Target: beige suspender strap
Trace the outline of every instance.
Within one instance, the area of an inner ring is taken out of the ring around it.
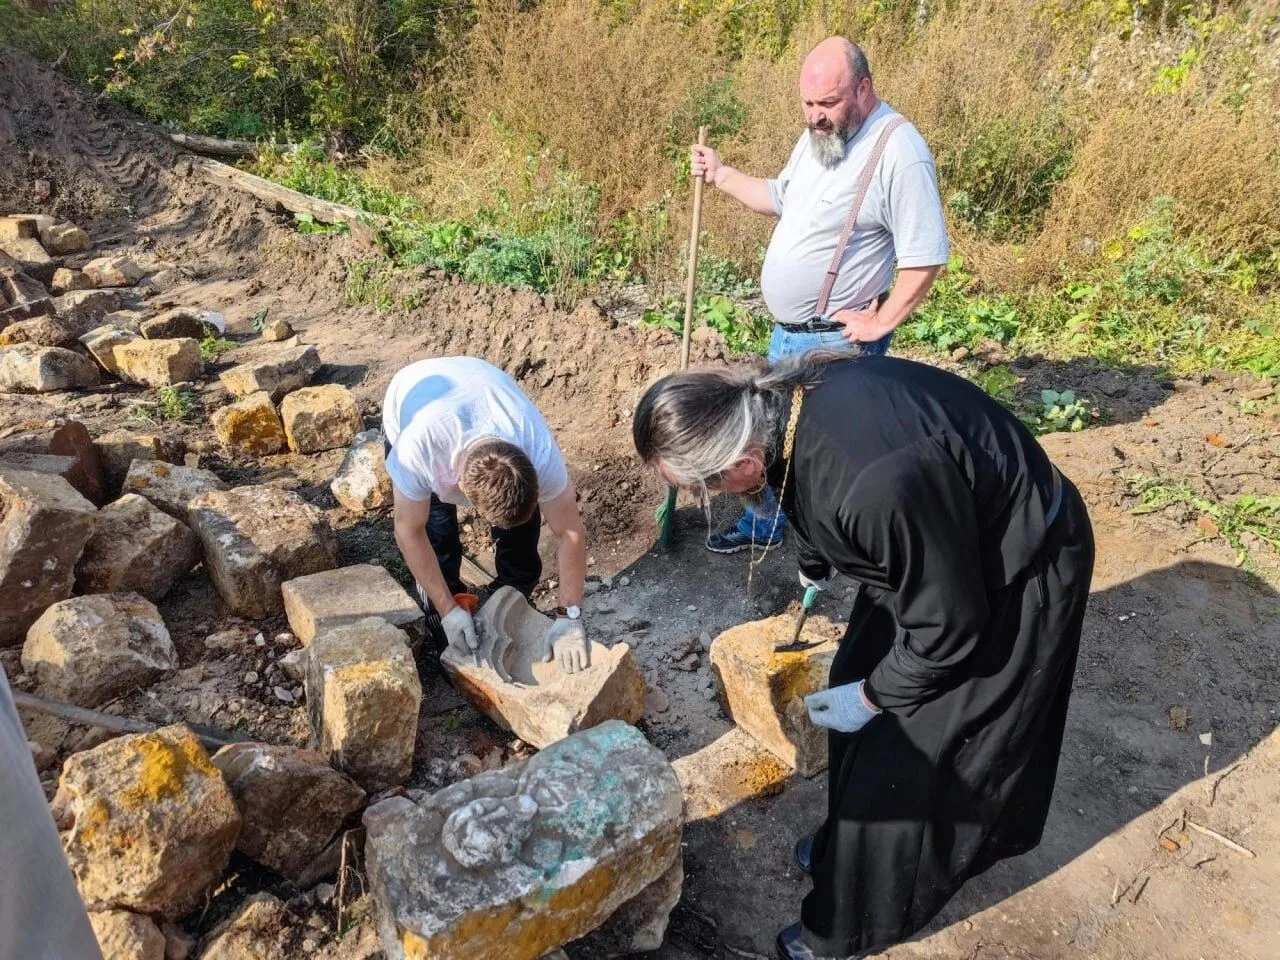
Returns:
[[[871,154],[858,179],[853,200],[837,243],[831,263],[823,282],[815,310],[815,316],[825,317],[830,298],[842,259],[870,185],[889,138],[894,131],[907,122],[906,118],[899,116],[888,122],[879,136]]]

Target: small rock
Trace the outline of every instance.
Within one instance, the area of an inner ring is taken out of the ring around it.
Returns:
[[[701,691],[703,698],[708,701],[715,701],[717,697],[716,692],[714,688],[703,688]]]
[[[587,580],[584,585],[584,594],[587,596],[592,596],[599,592],[602,588],[602,584],[598,581],[594,580]]]
[[[286,394],[305,386],[321,366],[320,356],[313,345],[280,349],[274,356],[263,361],[237,366],[219,374],[220,380],[233,395],[241,397],[260,391],[266,391],[276,401]]]
[[[176,582],[187,574],[201,561],[200,541],[187,526],[157,508],[142,496],[125,493],[120,499],[104,507],[98,514],[95,529],[76,567],[76,587],[82,594],[136,592],[154,603],[162,599]]]
[[[208,635],[205,640],[205,648],[212,650],[237,650],[243,647],[245,642],[245,636],[241,630],[227,630]]]
[[[192,338],[146,340],[139,339],[116,345],[113,352],[119,376],[126,381],[152,387],[160,387],[198,380],[203,372],[203,364],[198,341]]]
[[[262,340],[270,342],[277,342],[286,340],[295,335],[294,331],[290,324],[285,320],[277,318],[269,322],[264,329],[262,333]]]
[[[618,580],[619,586],[624,587],[624,588],[629,586],[632,580],[627,576],[623,576]]]
[[[126,473],[122,488],[124,493],[132,493],[142,496],[163,512],[184,523],[190,522],[190,510],[192,502],[202,495],[227,490],[227,484],[209,470],[172,464],[160,460],[140,459],[133,462]]]
[[[969,348],[965,346],[961,346],[956,348],[951,352],[950,357],[954,362],[962,362],[970,356],[971,352]]]
[[[279,453],[285,448],[286,438],[283,426],[269,395],[263,390],[214,411],[211,420],[215,433],[227,456],[253,458]]]
[[[165,672],[178,668],[177,654],[163,620],[153,604],[133,592],[76,597],[55,603],[30,627],[22,654],[23,669],[35,678],[42,693],[83,706],[93,707],[139,686],[146,686]]]
[[[688,653],[674,664],[680,669],[689,672],[697,670],[701,663],[699,656],[695,653]]]
[[[258,673],[254,671],[248,671],[244,677],[244,682],[251,685],[257,683],[259,679]]]
[[[710,651],[713,640],[709,632],[703,631],[699,637],[699,646],[704,651]]]
[[[1201,744],[1207,747],[1212,746],[1213,740],[1213,736],[1211,732],[1207,732],[1199,735],[1199,740]]]
[[[348,817],[359,809],[366,795],[352,780],[332,768],[321,753],[289,746],[242,743],[223,747],[213,758],[214,765],[221,771],[231,789],[244,822],[236,847],[240,852],[295,882],[329,845]]]
[[[213,930],[206,939],[199,960],[282,960],[290,955],[287,945],[291,935],[289,919],[285,906],[279,899],[265,892],[250,896],[233,916]]]
[[[690,612],[696,612],[698,608],[697,609],[697,605],[689,604],[686,609]]]
[[[199,311],[188,308],[176,308],[164,312],[149,320],[144,321],[140,326],[142,336],[150,340],[189,338],[200,341],[209,331]]]
[[[287,395],[281,404],[281,416],[290,449],[300,453],[316,453],[349,445],[362,428],[362,420],[354,397],[349,390],[339,385],[326,385],[299,389]]]
[[[130,258],[126,256],[98,258],[86,264],[83,269],[85,276],[97,287],[120,287],[134,285],[145,276],[146,271]]]
[[[670,702],[668,696],[658,687],[650,685],[647,692],[645,702],[645,714],[660,713],[664,713],[668,711],[670,707]]]
[[[69,825],[63,835],[63,847],[83,900],[90,909],[122,908],[176,918],[197,905],[228,865],[242,823],[231,792],[192,732],[180,724],[145,734],[118,737],[67,759],[52,808],[56,823]]]
[[[293,694],[288,690],[280,686],[274,686],[273,691],[274,695],[281,701],[288,704],[293,703],[294,699]]]
[[[302,948],[305,953],[314,953],[319,947],[318,942],[310,938],[305,938],[302,942]]]
[[[333,902],[337,890],[333,884],[325,883],[320,883],[315,888],[315,894],[317,903],[326,906]]]
[[[100,377],[97,365],[89,358],[64,348],[35,346],[30,344],[20,344],[0,350],[0,392],[41,393],[80,389],[99,385]]]
[[[48,252],[57,256],[68,255],[84,252],[90,248],[91,242],[86,232],[72,223],[63,222],[51,225],[39,231],[41,243]]]
[[[357,433],[331,484],[331,489],[335,497],[344,507],[355,512],[365,512],[389,505],[392,501],[392,486],[385,464],[383,435],[379,429]]]
[[[278,661],[278,665],[289,679],[297,681],[304,681],[307,667],[307,648],[299,648],[288,653]]]
[[[92,288],[92,283],[84,275],[82,271],[65,267],[56,269],[50,283],[51,290],[56,294],[60,294]]]
[[[74,579],[75,565],[92,534],[97,510],[62,477],[50,474],[0,468],[0,648],[21,642],[28,628],[49,605],[70,596]]]
[[[102,960],[164,960],[166,943],[164,935],[150,917],[123,910],[110,910],[89,913],[89,919],[102,954]]]

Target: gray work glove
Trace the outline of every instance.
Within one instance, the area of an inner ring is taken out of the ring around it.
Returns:
[[[449,644],[454,646],[459,650],[474,653],[478,650],[479,645],[476,630],[472,616],[467,610],[460,606],[455,606],[448,614],[441,618],[441,624]]]
[[[813,693],[804,698],[810,719],[815,725],[840,732],[849,733],[856,732],[883,711],[870,705],[863,693],[864,680]]]
[[[590,645],[582,620],[559,617],[554,622],[547,635],[544,657],[545,662],[556,660],[565,674],[572,674],[590,667]]]

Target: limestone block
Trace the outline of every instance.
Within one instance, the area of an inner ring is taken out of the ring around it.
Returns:
[[[686,823],[714,818],[753,798],[777,795],[794,772],[746,732],[735,726],[728,732],[706,746],[673,762],[673,766],[684,792]]]
[[[204,370],[198,341],[192,338],[157,340],[139,339],[115,346],[113,350],[119,376],[127,381],[153,387],[167,386],[197,380]]]
[[[122,478],[128,471],[134,460],[151,461],[163,461],[174,464],[181,464],[183,452],[181,442],[168,440],[162,434],[142,432],[126,429],[118,429],[100,435],[94,442],[102,463],[104,473],[111,478]]]
[[[135,592],[154,602],[164,597],[176,582],[187,574],[201,561],[200,540],[186,525],[158,509],[142,496],[126,494],[99,512],[95,532],[87,544],[76,568],[76,590],[83,594]]]
[[[331,490],[338,501],[347,509],[356,512],[365,512],[390,505],[393,498],[392,484],[385,465],[384,440],[381,430],[371,430],[357,433],[331,484]]]
[[[276,402],[286,394],[307,385],[321,366],[320,357],[314,345],[280,348],[264,360],[234,367],[219,374],[221,381],[232,394],[241,397],[263,390],[269,393]]]
[[[40,316],[49,316],[56,313],[52,299],[47,298],[9,306],[0,305],[0,330],[3,330],[14,323]]]
[[[121,299],[119,291],[88,288],[62,294],[54,300],[54,306],[58,316],[78,327],[83,332],[102,324],[111,313],[121,310]]]
[[[104,960],[165,960],[165,938],[152,919],[144,915],[121,910],[89,913],[89,919]]]
[[[738,625],[719,635],[710,647],[710,665],[719,682],[728,712],[737,724],[801,775],[812,776],[827,767],[827,731],[810,723],[803,697],[826,687],[831,665],[845,627],[815,613],[807,619],[801,641],[820,641],[817,645],[801,651],[774,653],[773,644],[791,642],[795,626],[795,617],[784,615]]]
[[[201,317],[201,312],[190,308],[176,308],[164,312],[151,319],[141,322],[140,331],[143,337],[154,340],[163,339],[186,338],[202,339],[212,328],[206,326]]]
[[[134,285],[146,275],[146,271],[129,256],[112,256],[95,259],[86,264],[83,269],[84,274],[98,287],[121,287]]]
[[[284,904],[277,898],[267,893],[257,893],[248,898],[232,917],[216,927],[205,940],[199,960],[290,960],[297,955],[290,951],[291,923]]]
[[[369,617],[378,617],[405,631],[412,637],[421,637],[426,618],[421,607],[383,567],[371,564],[359,564],[321,572],[290,580],[282,585],[284,608],[292,631],[305,647],[319,632],[353,623]]]
[[[10,215],[8,216],[0,217],[0,240],[30,239],[38,236],[38,222],[34,216]]]
[[[95,386],[100,382],[99,370],[95,363],[87,357],[67,349],[56,347],[40,347],[29,343],[0,348],[0,392],[27,392],[40,393],[80,389]]]
[[[47,606],[70,596],[76,563],[94,528],[96,508],[61,477],[37,472],[0,469],[0,648],[22,641],[27,629]]]
[[[351,779],[332,768],[321,753],[290,746],[275,746],[253,743],[241,743],[221,748],[212,759],[231,789],[244,822],[236,848],[247,856],[290,879],[297,880],[308,866],[322,854],[348,817],[360,809],[365,794]]]
[[[574,674],[564,674],[557,662],[542,662],[541,651],[552,621],[531,607],[518,591],[508,586],[495,592],[476,615],[481,665],[477,667],[470,652],[447,647],[440,660],[458,690],[497,723],[541,749],[569,735],[614,718],[633,724],[643,717],[646,685],[627,644],[620,642],[611,647],[592,641],[590,668]]]
[[[141,495],[161,510],[178,520],[190,524],[190,509],[192,501],[203,494],[227,490],[229,486],[209,470],[183,466],[157,460],[136,459],[130,465],[124,479],[122,492]]]
[[[39,237],[42,244],[48,252],[59,256],[80,253],[89,249],[92,244],[90,238],[84,230],[69,222],[63,222],[46,226],[42,224],[39,230]]]
[[[83,900],[91,910],[120,908],[175,918],[200,904],[208,887],[222,876],[235,846],[242,822],[230,790],[191,730],[180,724],[145,734],[118,737],[92,749],[72,755],[65,763],[52,811],[63,833],[63,847]]]
[[[104,370],[116,376],[120,375],[119,367],[114,354],[115,347],[127,344],[138,339],[138,335],[129,330],[114,324],[104,324],[93,329],[79,337],[79,341],[88,351]]]
[[[10,258],[18,263],[23,271],[36,278],[50,277],[56,266],[36,237],[20,237],[9,239],[0,239],[0,250]]]
[[[665,757],[632,726],[614,720],[557,742],[528,760],[450,786],[415,805],[407,800],[389,800],[366,811],[366,862],[387,959],[486,960],[532,960],[599,927],[621,906],[661,878],[679,857],[682,826],[680,785]]]
[[[77,342],[79,332],[77,328],[56,316],[44,315],[12,323],[0,333],[0,346],[10,346],[20,344],[49,347],[73,347]]]
[[[269,394],[260,391],[215,411],[211,418],[214,431],[228,456],[254,458],[279,453],[285,448],[286,438],[282,423]]]
[[[19,269],[7,269],[0,266],[0,300],[11,305],[29,304],[49,300],[49,293],[42,284]]]
[[[294,335],[295,332],[287,320],[277,318],[270,321],[262,331],[262,340],[269,342],[279,342],[287,340]]]
[[[363,422],[353,395],[346,388],[339,385],[325,385],[300,389],[287,395],[281,405],[281,414],[287,439],[291,450],[302,453],[315,453],[347,446],[362,428]]]
[[[178,669],[177,653],[159,611],[150,602],[133,592],[75,597],[52,604],[29,629],[22,652],[23,669],[36,679],[38,689],[49,696],[92,708],[139,686],[147,686],[167,671]]]
[[[102,502],[104,482],[101,460],[88,429],[79,421],[62,417],[29,426],[0,442],[0,465],[21,453],[50,458],[44,467],[36,466],[30,468],[45,472],[56,472],[63,477],[87,499],[96,504]],[[51,461],[71,459],[70,468],[60,463],[56,465]]]
[[[50,283],[50,289],[56,294],[62,294],[89,289],[93,286],[81,270],[70,268],[62,267],[55,270]]]
[[[403,783],[411,770],[422,690],[417,668],[404,633],[380,618],[373,617],[319,633],[312,641],[307,662],[306,695],[312,726],[320,751],[370,793]]]
[[[202,541],[206,570],[222,598],[236,613],[257,619],[282,610],[281,583],[338,566],[337,540],[324,514],[292,492],[269,486],[243,486],[229,491],[205,493],[190,503],[190,522]]]

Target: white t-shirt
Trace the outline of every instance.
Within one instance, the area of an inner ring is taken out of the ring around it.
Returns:
[[[424,359],[402,369],[391,379],[383,404],[383,431],[391,450],[385,461],[394,488],[413,501],[427,501],[433,492],[442,502],[469,507],[470,503],[457,486],[462,453],[477,440],[495,438],[512,443],[529,457],[538,477],[539,502],[551,501],[565,491],[570,481],[562,453],[538,409],[508,374],[481,359],[461,356]]]
[[[774,319],[783,324],[802,323],[814,316],[818,295],[852,202],[858,179],[884,127],[900,114],[882,101],[847,145],[844,157],[835,167],[826,167],[813,157],[808,130],[801,136],[779,178],[767,181],[773,205],[780,218],[769,244],[761,276],[762,294]],[[826,314],[862,304],[890,288],[895,258],[899,267],[919,267],[947,264],[949,248],[932,155],[919,132],[909,122],[890,135],[842,259]]]

